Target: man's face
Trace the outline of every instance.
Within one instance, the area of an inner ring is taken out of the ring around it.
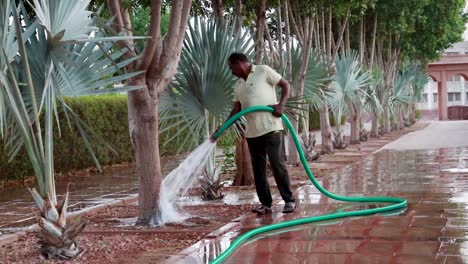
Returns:
[[[242,75],[242,70],[241,63],[238,61],[234,62],[230,62],[229,60],[228,64],[228,68],[229,67],[233,75],[238,76],[236,77],[241,77]]]

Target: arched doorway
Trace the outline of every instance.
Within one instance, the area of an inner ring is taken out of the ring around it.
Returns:
[[[462,54],[460,55],[456,55],[444,56],[438,61],[429,64],[428,73],[435,82],[430,83],[432,89],[428,93],[428,101],[430,96],[429,93],[432,93],[432,102],[434,107],[435,100],[437,100],[438,115],[439,120],[448,120],[448,107],[452,105],[457,105],[468,104],[468,87],[466,89],[468,77],[468,55]],[[436,99],[434,99],[434,92],[437,93]],[[435,83],[438,90],[435,92]]]

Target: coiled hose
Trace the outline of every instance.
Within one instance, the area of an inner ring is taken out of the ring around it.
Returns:
[[[248,239],[258,234],[292,226],[333,219],[354,216],[360,216],[385,212],[407,207],[407,201],[401,198],[387,197],[350,197],[342,196],[329,192],[320,185],[315,178],[308,165],[297,135],[289,119],[283,114],[281,117],[286,126],[291,133],[297,149],[302,164],[310,180],[317,189],[325,195],[333,199],[341,201],[352,202],[392,203],[393,204],[382,207],[354,211],[340,212],[318,216],[308,217],[281,222],[253,229],[243,234],[233,241],[228,248],[224,251],[215,259],[210,263],[213,264],[221,263]],[[261,111],[274,112],[273,108],[266,106],[254,106],[241,111],[227,120],[211,137],[215,139],[221,136],[227,128],[229,128],[237,119],[246,114],[253,112]]]

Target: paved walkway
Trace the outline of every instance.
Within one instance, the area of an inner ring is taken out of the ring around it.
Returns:
[[[401,197],[408,200],[408,207],[402,211],[359,218],[349,218],[303,225],[258,236],[248,242],[228,259],[226,263],[403,263],[468,263],[468,173],[465,166],[468,162],[468,131],[466,122],[435,122],[422,131],[407,135],[394,143],[369,156],[362,162],[331,174],[321,181],[324,187],[332,192],[348,196],[368,196],[379,195]],[[218,237],[208,237],[168,260],[167,263],[208,263],[228,247],[235,238],[250,229],[268,224],[307,216],[327,214],[339,210],[353,210],[370,207],[375,205],[344,203],[329,199],[320,193],[312,185],[306,185],[297,190],[299,206],[295,213],[287,215],[281,213],[281,205],[275,206],[273,214],[265,216],[247,215],[229,224],[230,231]],[[433,149],[421,149],[422,146],[431,146]],[[416,137],[417,133],[424,136]]]

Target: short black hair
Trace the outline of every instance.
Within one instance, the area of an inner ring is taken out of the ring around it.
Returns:
[[[245,54],[237,52],[234,52],[233,54],[232,52],[228,58],[228,62],[232,63],[241,62],[249,62],[249,60],[247,56]]]

